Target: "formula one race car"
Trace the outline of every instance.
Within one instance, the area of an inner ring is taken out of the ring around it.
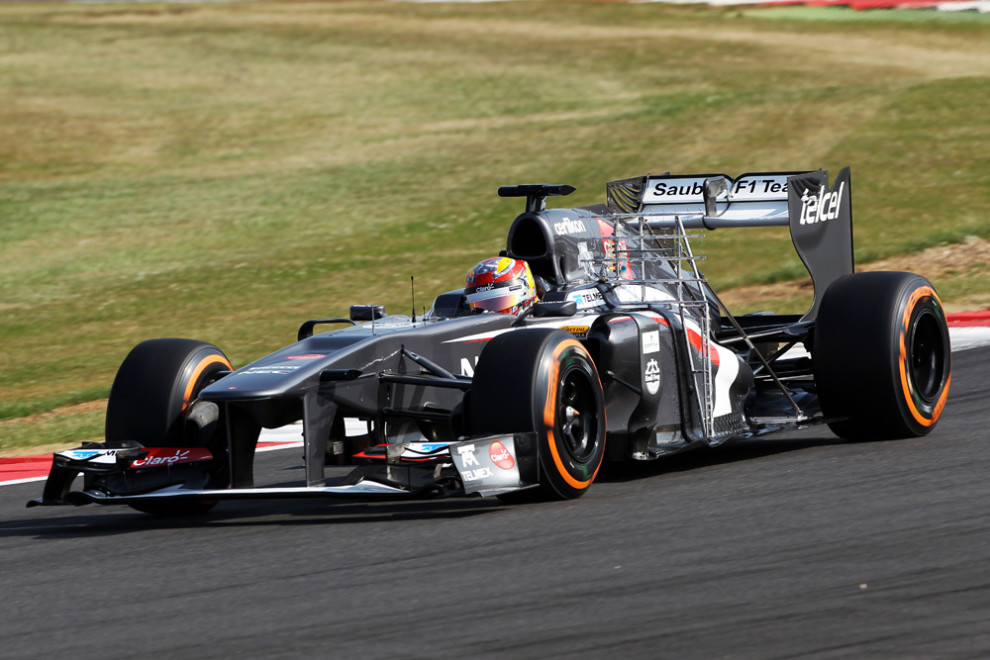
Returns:
[[[528,262],[544,293],[541,300],[520,316],[477,312],[466,305],[463,289],[441,294],[424,317],[386,316],[379,305],[352,306],[349,318],[319,318],[301,324],[296,342],[235,371],[215,345],[184,339],[155,339],[139,344],[123,361],[110,392],[104,441],[57,453],[42,496],[28,505],[121,503],[162,515],[208,510],[219,499],[274,497],[397,497],[481,494],[512,500],[580,497],[594,481],[604,460],[651,460],[690,448],[823,421],[842,438],[858,440],[926,435],[942,414],[950,383],[950,345],[943,308],[931,284],[921,276],[902,272],[853,272],[850,176],[846,167],[831,186],[824,171],[642,177],[608,183],[606,204],[570,209],[546,209],[546,198],[572,193],[570,185],[525,185],[500,188],[501,197],[526,197],[526,210],[510,225],[504,257]],[[792,241],[813,279],[814,299],[805,315],[731,315],[699,271],[692,245],[706,229],[788,225]],[[261,487],[254,486],[253,461],[260,430],[302,421],[304,483]],[[354,465],[346,475],[327,481],[326,465]],[[83,473],[82,490],[70,489],[77,474]],[[331,323],[344,327],[316,333]]]

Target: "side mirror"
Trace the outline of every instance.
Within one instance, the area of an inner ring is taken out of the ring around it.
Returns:
[[[568,317],[576,315],[577,309],[577,305],[575,301],[571,300],[566,301],[550,302],[539,302],[534,305],[532,314],[536,317]]]
[[[308,320],[301,325],[297,333],[297,340],[300,341],[313,336],[315,327],[321,324],[325,324],[348,323],[352,325],[357,325],[353,320],[342,318],[326,318],[322,319],[314,319]]]
[[[370,321],[380,319],[386,317],[384,306],[380,305],[351,305],[349,316],[352,321]]]

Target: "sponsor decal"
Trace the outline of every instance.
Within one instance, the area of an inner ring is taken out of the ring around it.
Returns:
[[[74,460],[81,461],[90,459],[102,453],[101,451],[95,450],[68,450],[66,451],[58,452],[59,455]]]
[[[154,448],[149,450],[147,455],[143,458],[132,461],[130,467],[137,468],[157,467],[189,462],[208,460],[214,458],[208,449],[202,448],[183,449],[179,448]]]
[[[783,201],[787,199],[788,191],[788,177],[794,173],[782,173],[745,174],[735,179],[722,174],[698,175],[691,175],[680,177],[661,177],[649,179],[643,197],[643,204],[701,204],[704,200],[704,182],[710,179],[721,180],[727,185],[728,196],[718,195],[719,202],[752,202]]]
[[[293,361],[305,361],[319,359],[325,357],[325,354],[305,354],[301,355],[294,355],[288,356],[283,359]]]
[[[239,374],[250,375],[287,375],[300,368],[303,365],[292,365],[279,364],[275,365],[252,367],[242,371],[238,372]]]
[[[481,466],[475,455],[476,446],[473,444],[469,445],[457,446],[457,451],[463,462],[464,466]]]
[[[471,358],[464,357],[459,360],[460,375],[470,377],[474,377],[475,367],[477,366],[480,356],[481,355],[473,357],[473,363]]]
[[[554,223],[554,230],[557,235],[578,234],[584,233],[587,231],[583,222],[564,217],[562,221]]]
[[[788,190],[787,181],[787,175],[781,176],[743,176],[734,182],[732,188],[732,201],[742,201],[750,198],[757,199],[786,199]]]
[[[644,381],[647,391],[652,395],[657,394],[660,388],[660,370],[659,365],[656,359],[650,359],[648,362],[644,371]]]
[[[628,254],[628,247],[625,241],[614,237],[614,228],[605,221],[598,219],[599,227],[599,232],[602,237],[602,247],[605,253],[604,262],[607,269],[615,273],[622,279],[633,279],[628,259],[622,259],[621,256]]]
[[[562,326],[561,329],[566,331],[579,338],[585,338],[589,329],[589,326]]]
[[[629,261],[618,255],[627,255],[629,251],[627,244],[624,240],[618,240],[604,240],[603,245],[605,252],[605,262],[609,270],[618,274],[619,278],[624,279],[633,279]]]
[[[494,491],[516,488],[520,485],[519,469],[513,435],[459,442],[455,445],[449,445],[451,460],[461,478],[466,494],[477,493],[490,494]]]
[[[645,354],[659,352],[660,349],[659,330],[651,330],[643,333],[642,336],[642,352]]]
[[[515,463],[511,453],[508,450],[500,441],[493,441],[489,448],[489,457],[494,465],[504,470],[509,470],[513,468]]]
[[[377,445],[380,447],[385,446],[388,462],[393,463],[399,462],[399,459],[406,459],[412,461],[429,461],[444,455],[449,455],[449,452],[440,453],[446,449],[449,443],[408,442],[388,445]],[[359,455],[366,457],[372,457],[366,452],[362,451]],[[381,456],[379,451],[376,456]]]
[[[462,470],[461,473],[462,479],[466,482],[470,482],[493,477],[494,473],[490,467],[478,467],[480,468],[469,470]]]
[[[578,262],[579,264],[589,276],[594,276],[594,258],[588,245],[584,242],[580,242],[577,247],[578,249]]]
[[[827,186],[822,186],[816,195],[807,189],[801,197],[802,207],[799,221],[800,225],[813,224],[836,219],[841,211],[841,204],[845,181],[841,181],[838,190],[829,193]]]
[[[87,462],[94,464],[106,464],[111,465],[116,462],[116,458],[119,453],[135,452],[135,448],[124,448],[122,449],[79,449],[57,452],[58,456],[66,458],[72,461]]]
[[[575,302],[579,309],[584,309],[597,307],[605,303],[602,293],[597,290],[588,290],[586,291],[580,291],[569,293],[569,299]]]
[[[477,448],[475,444],[457,446],[457,452],[463,463],[463,468],[459,470],[464,481],[471,482],[493,477],[494,475],[491,467],[483,466],[479,462],[475,452]],[[469,466],[474,466],[470,469],[467,469]]]
[[[662,201],[683,202],[696,202],[702,199],[704,190],[703,186],[705,178],[697,178],[695,179],[667,180],[659,180],[655,182],[651,189],[653,196],[662,198]]]
[[[406,450],[410,451],[409,455],[419,455],[423,453],[432,453],[447,447],[449,443],[444,442],[438,443],[408,442],[410,443],[406,443]],[[403,456],[407,455],[404,450]]]

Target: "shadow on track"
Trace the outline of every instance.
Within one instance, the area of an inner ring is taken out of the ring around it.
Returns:
[[[152,530],[173,529],[198,529],[263,526],[278,527],[335,524],[358,524],[388,521],[424,521],[470,517],[494,511],[506,507],[497,500],[460,499],[456,500],[420,500],[405,502],[377,502],[343,503],[314,499],[310,500],[246,500],[221,502],[211,511],[200,515],[176,517],[156,516],[135,511],[124,505],[90,507],[86,515],[67,515],[0,522],[0,537],[32,536],[38,539],[60,539],[77,537],[108,536]]]
[[[756,459],[786,453],[828,446],[850,444],[845,440],[839,438],[820,428],[786,432],[786,436],[782,434],[769,435],[763,437],[729,441],[723,445],[713,448],[703,446],[680,453],[650,461],[631,461],[605,464],[596,481],[601,482],[619,483],[668,474]]]

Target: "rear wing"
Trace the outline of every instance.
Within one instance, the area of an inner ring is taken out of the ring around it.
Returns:
[[[746,173],[735,178],[722,174],[648,176],[611,182],[607,186],[607,206],[620,215],[627,215],[658,231],[674,229],[712,229],[737,227],[788,226],[794,247],[811,276],[814,287],[814,302],[802,320],[814,320],[826,288],[838,277],[854,272],[850,172],[848,166],[841,171],[829,187],[827,171]]]

